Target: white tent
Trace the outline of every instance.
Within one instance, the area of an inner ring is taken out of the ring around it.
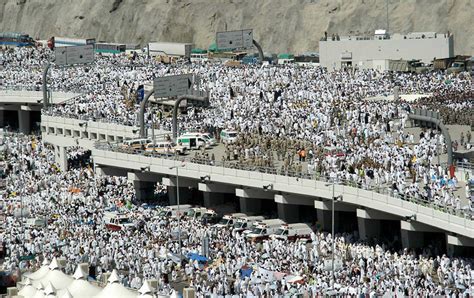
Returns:
[[[67,290],[64,290],[63,294],[57,297],[64,298],[74,298],[70,292],[66,289]]]
[[[151,298],[155,297],[153,294],[153,287],[150,286],[148,281],[145,280],[142,286],[138,291],[140,293],[139,297],[142,298]]]
[[[42,283],[41,282],[37,282],[39,283],[34,287],[36,288],[36,292],[34,296],[31,297],[35,298],[43,298],[45,297],[43,293],[44,287]]]
[[[32,285],[31,280],[28,278],[26,278],[23,282],[23,287],[18,293],[19,296],[26,297],[32,297],[36,294],[36,290]]]
[[[64,289],[70,285],[72,283],[73,279],[69,276],[59,270],[59,267],[56,258],[54,258],[49,266],[50,271],[43,277],[39,280],[33,282],[34,285],[38,283],[40,280],[43,284],[47,284],[51,282],[55,289],[59,290]]]
[[[24,276],[25,276],[32,280],[36,280],[40,279],[46,275],[50,270],[48,266],[49,264],[49,263],[46,258],[43,262],[41,267],[36,271],[32,273],[25,273]]]
[[[116,270],[113,270],[108,280],[107,286],[97,295],[93,297],[100,298],[107,298],[111,297],[116,298],[135,298],[137,297],[137,293],[133,291],[129,290],[119,283],[119,278]]]
[[[50,281],[47,286],[45,288],[43,292],[46,298],[47,297],[56,297],[56,290]]]
[[[67,288],[58,292],[58,296],[62,296],[69,292],[70,297],[92,297],[100,293],[102,289],[99,287],[92,284],[87,281],[87,274],[83,271],[79,265],[78,265],[73,276],[74,280]]]

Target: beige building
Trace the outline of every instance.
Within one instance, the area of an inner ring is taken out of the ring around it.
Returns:
[[[420,32],[405,34],[406,35],[399,34],[387,35],[384,30],[376,30],[374,36],[329,36],[323,39],[319,42],[320,56],[320,62],[321,66],[331,69],[338,69],[342,67],[351,67],[367,69],[372,68],[383,70],[388,69],[388,59],[403,59],[405,60],[418,59],[427,64],[431,63],[434,58],[446,58],[454,56],[454,46],[453,35],[449,34],[441,34],[433,32]]]

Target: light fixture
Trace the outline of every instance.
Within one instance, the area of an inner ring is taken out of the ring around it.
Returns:
[[[150,166],[145,166],[147,167],[142,167],[139,169],[143,172],[146,171],[150,171]]]
[[[81,127],[85,127],[83,126],[87,127],[87,122],[83,122],[79,123],[80,128]]]
[[[417,218],[416,214],[414,214],[410,216],[405,216],[405,219],[407,222],[416,221],[416,217]]]
[[[206,181],[210,181],[210,175],[204,175],[206,176],[201,176],[200,179],[202,183],[206,183]]]
[[[273,190],[273,184],[269,184],[267,185],[263,185],[263,189],[264,191]]]

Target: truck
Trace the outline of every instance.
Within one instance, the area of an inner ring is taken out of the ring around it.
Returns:
[[[452,74],[450,73],[457,74],[466,71],[473,75],[474,71],[474,58],[469,58],[471,59],[463,59],[455,60],[447,70],[446,70],[448,74]]]
[[[313,232],[311,228],[308,224],[304,223],[294,223],[292,224],[284,224],[276,231],[274,235],[270,235],[272,239],[291,240],[306,239],[310,239],[311,237],[311,233]]]
[[[436,59],[436,57],[433,61],[433,68],[436,70],[446,70],[452,66],[455,62],[466,62],[464,61],[470,60],[470,56],[469,56],[457,55],[459,56],[444,58],[440,58]]]
[[[267,219],[269,220],[264,220],[255,224],[254,227],[251,232],[246,235],[247,240],[254,242],[261,241],[265,239],[267,239],[281,227],[281,226],[286,223],[282,220],[280,219]]]
[[[424,73],[429,71],[429,68],[420,60],[412,59],[414,60],[405,60],[401,59],[399,60],[389,60],[389,69],[390,71],[399,72],[407,72]]]
[[[246,214],[242,213],[233,213],[225,215],[224,215],[222,219],[216,224],[215,223],[214,227],[219,228],[231,227],[235,223],[238,218],[242,218],[247,216]]]
[[[147,47],[147,51],[149,56],[161,56],[174,57],[185,58],[189,60],[191,57],[191,51],[193,47],[193,43],[186,43],[164,42],[150,42]]]
[[[243,231],[247,229],[252,228],[253,224],[260,221],[264,220],[266,219],[262,216],[248,216],[246,217],[238,218],[236,221],[233,226],[233,230],[239,232]]]
[[[56,36],[51,38],[53,48],[56,47],[60,47],[75,46],[84,45],[95,44],[96,42],[95,38],[90,38],[84,39],[76,38],[58,37]]]

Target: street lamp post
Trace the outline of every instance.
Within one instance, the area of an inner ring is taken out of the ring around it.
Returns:
[[[176,185],[177,207],[178,207],[177,211],[178,217],[177,215],[178,223],[178,237],[179,253],[179,258],[181,263],[182,259],[182,248],[181,231],[180,216],[181,218],[180,208],[180,204],[179,185],[179,173],[178,169],[185,166],[184,162],[183,164],[175,166],[169,167],[169,169],[176,169]]]
[[[332,184],[332,198],[331,217],[332,225],[331,229],[332,237],[332,250],[331,267],[333,283],[335,282],[335,253],[336,249],[335,236],[335,201],[343,198],[342,197],[342,196],[335,197],[335,179],[333,178],[331,183],[325,184],[325,186],[331,186]]]

